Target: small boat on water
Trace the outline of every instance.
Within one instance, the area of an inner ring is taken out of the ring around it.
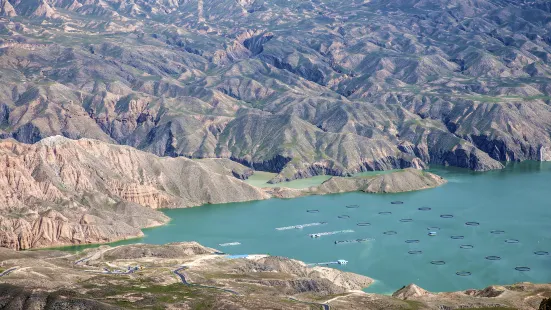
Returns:
[[[241,245],[241,243],[237,242],[230,242],[228,243],[222,243],[218,245],[220,246],[224,246],[222,247],[229,246],[234,246]]]
[[[428,234],[428,236],[436,236],[437,234],[437,232],[435,231],[430,231]]]
[[[331,235],[342,233],[352,233],[355,231],[351,230],[343,230],[339,231],[326,232],[310,234],[308,235],[312,238],[318,238],[322,236],[326,236]]]

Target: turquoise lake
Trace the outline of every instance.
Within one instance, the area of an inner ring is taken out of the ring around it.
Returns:
[[[115,244],[140,243],[161,244],[182,241],[195,241],[231,254],[247,254],[266,253],[294,258],[310,263],[332,261],[339,259],[348,260],[348,265],[333,267],[366,275],[375,279],[376,283],[365,291],[379,293],[390,293],[411,282],[431,291],[450,291],[485,287],[492,284],[509,284],[525,281],[541,283],[551,281],[551,256],[546,253],[551,251],[551,163],[526,162],[521,164],[510,164],[504,170],[478,173],[452,168],[437,168],[430,170],[448,179],[448,184],[434,189],[400,194],[374,194],[352,193],[322,196],[311,196],[288,200],[274,199],[262,201],[205,206],[187,209],[166,210],[166,214],[173,219],[169,225],[145,230],[145,238],[123,241]],[[314,222],[328,222],[324,225],[279,231],[274,228]],[[350,229],[355,232],[320,237],[314,240],[307,234]],[[335,241],[372,237],[370,242],[335,245]],[[241,242],[238,246],[219,247],[218,243]],[[530,271],[517,271],[515,267],[529,267]],[[465,222],[478,222],[479,226],[468,226]],[[371,226],[356,226],[361,222],[369,222]],[[319,213],[308,213],[308,209],[318,209]],[[419,243],[406,243],[406,240],[419,240]],[[500,260],[489,260],[490,256],[498,256]],[[429,231],[437,232],[436,236],[428,236]],[[346,205],[358,205],[358,208],[347,208]],[[451,236],[463,236],[463,239],[452,239]],[[441,265],[430,263],[435,261],[444,261]],[[390,204],[398,200],[404,204]],[[383,234],[393,230],[397,234]],[[346,214],[350,218],[338,218]],[[410,218],[411,222],[399,221]],[[422,211],[423,207],[432,209]]]

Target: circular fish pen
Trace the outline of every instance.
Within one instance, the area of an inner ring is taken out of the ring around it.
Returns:
[[[418,210],[423,211],[428,211],[433,209],[429,207],[421,207],[419,208],[418,209]]]
[[[453,218],[454,216],[450,214],[442,214],[444,215],[440,215],[440,217],[446,219]]]
[[[486,256],[485,259],[488,260],[494,261],[501,260],[501,257],[497,256]]]
[[[506,238],[505,243],[515,244],[521,242],[517,239],[507,239]]]
[[[305,212],[312,213],[319,213],[319,210],[315,209],[310,209],[312,210],[308,210]]]
[[[462,276],[471,276],[472,274],[471,272],[467,271],[460,271],[455,273],[457,274],[455,275]]]
[[[386,231],[384,232],[383,233],[383,234],[388,235],[395,235],[398,233],[395,231]]]
[[[444,261],[440,260],[437,260],[429,262],[434,265],[444,265],[447,263]]]
[[[479,226],[480,224],[479,222],[469,221],[471,222],[466,222],[465,225],[470,226]]]
[[[411,250],[413,251],[408,251],[408,254],[413,254],[411,255],[420,254],[424,253],[420,250]]]
[[[463,249],[472,249],[475,247],[472,245],[460,245],[460,248]]]
[[[348,219],[351,217],[347,215],[339,215],[338,218],[343,219]]]
[[[528,267],[522,266],[518,267],[515,267],[515,270],[520,271],[524,271],[522,272],[526,271],[528,271],[532,270]]]
[[[412,222],[414,220],[412,219],[400,219],[399,221],[404,223],[408,222]]]
[[[371,224],[367,222],[360,222],[362,223],[358,223],[355,225],[360,226],[370,226]]]
[[[441,229],[438,227],[428,227],[427,230],[432,231],[438,231]]]
[[[503,230],[493,230],[489,232],[492,234],[502,234],[506,232]]]
[[[347,205],[346,208],[352,209],[357,208],[359,208],[359,205]]]
[[[457,240],[464,239],[464,236],[452,236],[449,238]]]
[[[405,243],[418,243],[421,241],[419,240],[406,240]]]
[[[395,205],[400,204],[404,204],[404,202],[402,201],[392,201],[391,204]]]
[[[545,256],[549,255],[549,252],[545,251],[535,251],[534,254],[540,256]]]
[[[393,213],[389,211],[388,211],[383,211],[378,213],[381,215],[389,215]]]

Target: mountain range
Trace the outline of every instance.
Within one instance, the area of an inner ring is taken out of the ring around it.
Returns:
[[[412,167],[424,168],[431,164],[457,166],[481,171],[502,168],[504,161],[551,160],[551,66],[551,4],[542,0],[353,0],[347,1],[329,0],[275,1],[253,0],[0,0],[0,137],[31,143],[59,134],[72,139],[90,138],[112,143],[128,145],[161,156],[197,158],[228,158],[255,169],[279,173],[273,183],[321,174],[344,176],[361,171]]]

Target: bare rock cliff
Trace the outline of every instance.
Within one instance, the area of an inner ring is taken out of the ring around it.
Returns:
[[[264,199],[269,197],[260,190],[237,179],[246,177],[251,171],[241,165],[228,160],[192,160],[185,158],[163,158],[128,147],[118,146],[95,140],[72,140],[57,136],[48,138],[31,145],[9,140],[0,141],[0,184],[3,193],[0,197],[0,246],[18,249],[89,243],[109,242],[142,235],[141,228],[157,226],[167,222],[168,218],[154,209],[161,208],[191,207],[209,203],[221,203]]]

